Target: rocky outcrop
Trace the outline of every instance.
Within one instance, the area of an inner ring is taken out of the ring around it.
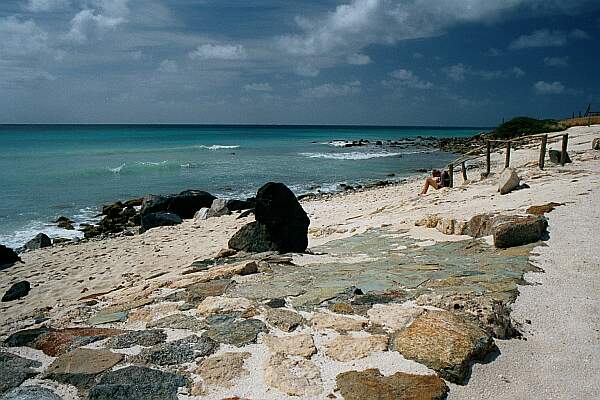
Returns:
[[[558,150],[549,150],[548,153],[551,162],[555,164],[560,164],[561,162],[562,152]],[[570,163],[572,162],[567,152],[566,157],[566,163]]]
[[[528,216],[515,219],[509,222],[501,223],[495,226],[493,233],[494,245],[498,248],[505,248],[523,245],[536,242],[543,239],[547,233],[548,222],[544,217],[534,216]]]
[[[368,369],[363,371],[348,371],[337,375],[336,380],[337,387],[345,400],[359,400],[376,399],[385,400],[389,399],[400,400],[440,400],[445,399],[449,389],[443,380],[434,375],[417,375],[399,372],[389,376],[382,375],[378,369]]]
[[[507,194],[518,187],[520,182],[520,179],[516,171],[512,168],[505,168],[499,178],[498,183],[498,190],[501,195]]]
[[[253,252],[259,252],[273,250],[281,252],[304,252],[308,244],[308,228],[310,221],[306,213],[291,190],[281,183],[268,182],[257,191],[255,213],[256,221],[244,227],[233,236],[229,243],[229,247],[236,250],[243,250]]]
[[[52,242],[50,238],[45,234],[43,233],[39,233],[25,244],[25,248],[28,250],[34,250],[47,247],[51,247],[52,246]]]
[[[21,298],[27,296],[31,288],[29,281],[21,281],[12,285],[3,296],[1,300],[3,302],[7,302],[16,300]]]
[[[150,229],[161,226],[170,226],[177,225],[182,223],[182,219],[176,214],[169,212],[158,212],[156,213],[146,214],[141,217],[141,222],[140,233],[144,232]]]
[[[18,255],[14,250],[10,248],[0,244],[0,270],[7,268],[13,265],[17,262],[21,262],[21,258]]]
[[[177,194],[167,195],[163,196],[149,195],[145,197],[140,212],[142,216],[149,214],[160,212],[170,212],[176,214],[183,219],[188,219],[192,218],[196,212],[202,208],[210,208],[216,197],[205,191],[191,190],[187,190]]]
[[[273,387],[290,396],[316,396],[323,391],[322,381],[319,367],[309,360],[303,359],[290,359],[279,353],[270,357],[265,368],[265,383],[269,386]]]

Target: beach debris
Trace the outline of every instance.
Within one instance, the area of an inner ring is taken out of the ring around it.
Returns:
[[[480,327],[476,322],[448,311],[428,311],[416,318],[411,325],[397,333],[393,341],[393,348],[407,358],[421,363],[438,372],[444,379],[457,384],[463,384],[468,373],[472,361],[481,360],[489,353],[495,349],[495,345],[490,334]]]
[[[256,341],[257,337],[260,332],[267,332],[268,330],[264,322],[257,319],[251,319],[237,320],[234,318],[224,318],[223,320],[210,324],[210,328],[203,334],[215,341],[221,343],[234,345],[240,347]]]
[[[524,245],[529,243],[533,243],[543,239],[547,232],[548,223],[546,218],[538,216],[529,216],[525,217],[519,217],[503,223],[495,224],[493,232],[494,245],[498,248],[505,248]]]
[[[159,344],[149,348],[143,349],[141,353],[133,359],[137,362],[148,364],[153,364],[162,366],[171,365],[177,365],[192,362],[197,358],[207,356],[215,352],[219,346],[216,342],[208,337],[204,336],[191,335],[187,337],[166,343]]]
[[[278,353],[270,357],[265,367],[265,383],[269,386],[275,388],[288,395],[293,396],[316,396],[323,391],[322,381],[319,367],[309,360],[303,359],[291,359],[282,354]]]
[[[291,190],[282,183],[268,182],[257,191],[255,213],[256,221],[242,227],[229,241],[229,248],[254,252],[260,252],[273,250],[281,252],[304,252],[308,244],[308,228],[310,221],[306,213]]]
[[[440,400],[445,399],[449,389],[443,380],[437,376],[433,375],[418,375],[399,372],[389,376],[385,376],[377,369],[369,369],[362,371],[349,371],[341,373],[336,376],[336,381],[337,387],[345,400],[384,399],[409,400]]]
[[[102,349],[90,349],[80,348],[71,352],[61,355],[52,362],[44,374],[43,378],[75,386],[80,389],[89,389],[95,382],[95,377],[105,371],[109,370],[123,359],[123,355]]]
[[[41,366],[40,362],[28,359],[6,352],[0,352],[0,376],[2,377],[0,380],[0,396],[6,392],[16,387],[28,379],[37,375],[37,372],[33,369]]]
[[[501,195],[507,194],[518,187],[520,182],[520,178],[517,173],[513,168],[509,167],[504,169],[500,176],[498,180],[498,190]]]
[[[50,389],[44,387],[38,386],[22,386],[14,389],[4,394],[1,398],[3,400],[62,400],[62,398]]]
[[[18,255],[14,250],[1,244],[0,245],[0,270],[10,267],[17,262],[22,262],[21,258]]]
[[[193,218],[195,213],[202,208],[210,208],[216,197],[205,191],[193,190],[186,190],[178,194],[164,195],[166,196],[149,195],[145,196],[143,202],[140,212],[142,217],[146,215],[161,212],[171,212],[183,219],[189,219]]]
[[[202,361],[197,368],[196,373],[201,376],[203,380],[206,384],[224,387],[229,387],[233,386],[235,381],[241,377],[249,375],[249,371],[243,368],[245,360],[249,358],[251,354],[247,352],[227,352],[220,355],[207,358]]]
[[[107,346],[108,348],[117,349],[129,348],[135,345],[143,346],[147,347],[156,345],[163,342],[167,339],[167,335],[162,329],[150,329],[148,330],[130,331],[118,336],[113,337],[108,341]]]
[[[388,347],[389,338],[385,335],[373,335],[356,337],[345,335],[341,335],[328,342],[324,345],[326,353],[328,356],[337,361],[346,362],[366,357],[372,353],[386,351]]]
[[[3,302],[7,302],[17,300],[26,296],[27,296],[31,289],[30,283],[27,281],[21,281],[14,284],[6,291],[1,300]]]
[[[294,311],[284,308],[270,308],[266,309],[264,314],[267,322],[271,325],[285,332],[291,332],[295,330],[298,326],[305,324],[305,319],[298,313]]]
[[[28,250],[34,250],[52,246],[52,242],[51,240],[46,234],[42,233],[38,233],[37,235],[26,243],[24,247]]]
[[[555,164],[561,164],[562,152],[558,150],[549,150],[548,153],[551,162]],[[567,152],[566,157],[566,163],[571,163],[572,161]]]
[[[278,353],[291,356],[298,356],[308,358],[317,353],[313,338],[309,333],[305,333],[292,336],[277,336],[267,335],[263,336],[263,341],[272,354],[276,354]]]
[[[526,212],[529,214],[533,215],[544,216],[546,212],[547,213],[553,211],[556,207],[564,205],[566,203],[561,203],[551,202],[546,204],[540,205],[534,205],[527,208]]]
[[[159,212],[142,215],[141,221],[140,234],[152,228],[163,226],[168,226],[177,225],[182,223],[182,219],[176,214],[171,212]]]

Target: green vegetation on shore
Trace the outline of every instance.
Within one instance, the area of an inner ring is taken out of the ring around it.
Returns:
[[[520,136],[543,133],[560,131],[565,129],[565,126],[559,121],[552,119],[539,120],[534,118],[526,117],[516,117],[498,126],[492,133],[492,137],[499,139],[507,139]]]

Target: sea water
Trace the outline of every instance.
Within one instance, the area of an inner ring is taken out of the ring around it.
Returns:
[[[401,146],[375,146],[375,140],[404,140],[408,138],[469,136],[480,132],[482,128],[375,127],[321,126],[232,126],[52,125],[0,125],[0,243],[14,247],[20,246],[39,232],[64,237],[80,236],[81,232],[58,229],[52,222],[59,216],[70,217],[77,224],[96,221],[101,204],[153,194],[175,193],[187,189],[205,190],[223,198],[244,198],[254,195],[260,186],[269,181],[283,182],[298,194],[313,191],[336,191],[342,183],[354,185],[376,180],[401,179],[415,173],[416,169],[439,167],[453,158],[452,154],[441,152],[420,142],[401,142]],[[345,147],[346,140],[369,139],[369,146]]]

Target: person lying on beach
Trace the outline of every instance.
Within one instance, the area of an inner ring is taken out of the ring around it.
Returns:
[[[432,170],[432,176],[426,178],[423,188],[420,195],[425,195],[430,187],[432,187],[437,190],[443,187],[449,186],[449,177],[447,171],[442,172],[438,170]]]

